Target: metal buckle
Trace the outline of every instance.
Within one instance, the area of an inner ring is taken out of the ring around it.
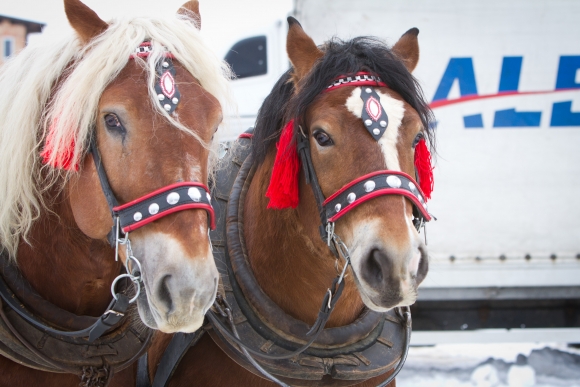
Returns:
[[[327,242],[328,247],[330,247],[331,240],[333,240],[335,233],[334,235],[335,223],[333,222],[329,222],[326,224]]]
[[[109,314],[114,314],[114,315],[122,317],[126,315],[123,313],[118,312],[110,309],[111,310],[108,310],[102,315],[105,316]]]
[[[344,266],[338,280],[338,284],[340,284],[346,275],[345,274],[347,269],[351,262],[350,253],[346,245],[337,234],[334,233],[334,222],[333,225],[333,233],[332,240],[340,256],[342,256],[345,261]]]

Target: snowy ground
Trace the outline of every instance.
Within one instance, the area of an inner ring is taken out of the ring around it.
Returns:
[[[499,344],[448,344],[429,347],[411,347],[407,362],[397,378],[397,387],[565,387],[580,387],[580,350],[562,344],[544,343],[527,344],[523,343],[503,343]]]

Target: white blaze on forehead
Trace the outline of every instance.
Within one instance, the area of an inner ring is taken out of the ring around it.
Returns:
[[[404,103],[376,89],[375,90],[380,97],[380,102],[388,117],[388,125],[384,133],[378,142],[384,155],[387,169],[397,171],[401,171],[397,148],[397,144],[400,126],[405,112]],[[363,106],[363,101],[361,98],[362,87],[357,87],[352,93],[346,101],[346,106],[349,111],[353,113],[356,117],[361,118]]]

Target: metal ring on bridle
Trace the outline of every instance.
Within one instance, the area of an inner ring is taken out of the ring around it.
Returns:
[[[125,263],[126,268],[130,275],[134,277],[133,281],[135,282],[135,279],[139,280],[140,282],[143,271],[142,272],[142,267],[139,261],[135,256],[131,255],[129,255]],[[133,273],[135,272],[129,267],[129,262],[135,262],[138,268],[138,271],[139,275],[135,276]]]
[[[136,301],[140,294],[141,289],[140,282],[139,278],[134,276],[130,274],[121,274],[115,278],[111,286],[111,292],[116,301],[117,300],[118,300],[115,290],[116,283],[121,279],[124,278],[130,278],[133,283],[137,285],[137,290],[136,294],[133,298],[129,300],[129,303],[134,303],[132,302]]]

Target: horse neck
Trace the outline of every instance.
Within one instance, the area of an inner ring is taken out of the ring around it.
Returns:
[[[34,223],[28,236],[29,243],[21,240],[18,250],[18,265],[23,275],[43,298],[61,308],[77,315],[98,316],[104,312],[111,299],[110,285],[115,277],[119,274],[121,263],[114,260],[113,250],[106,242],[89,238],[77,227],[65,190],[52,189],[48,194],[45,203],[50,203],[48,209],[43,209],[38,219]]]
[[[272,148],[265,160],[257,169],[248,191],[244,205],[244,234],[250,263],[257,281],[266,294],[289,315],[310,324],[315,321],[323,298],[337,274],[334,257],[327,246],[320,238],[318,228],[320,224],[317,206],[311,189],[300,176],[300,205],[295,209],[277,210],[267,209],[268,200],[265,195],[270,179],[275,153]],[[327,324],[328,327],[341,326],[351,323],[359,316],[364,306],[351,274],[347,276],[344,291]]]

